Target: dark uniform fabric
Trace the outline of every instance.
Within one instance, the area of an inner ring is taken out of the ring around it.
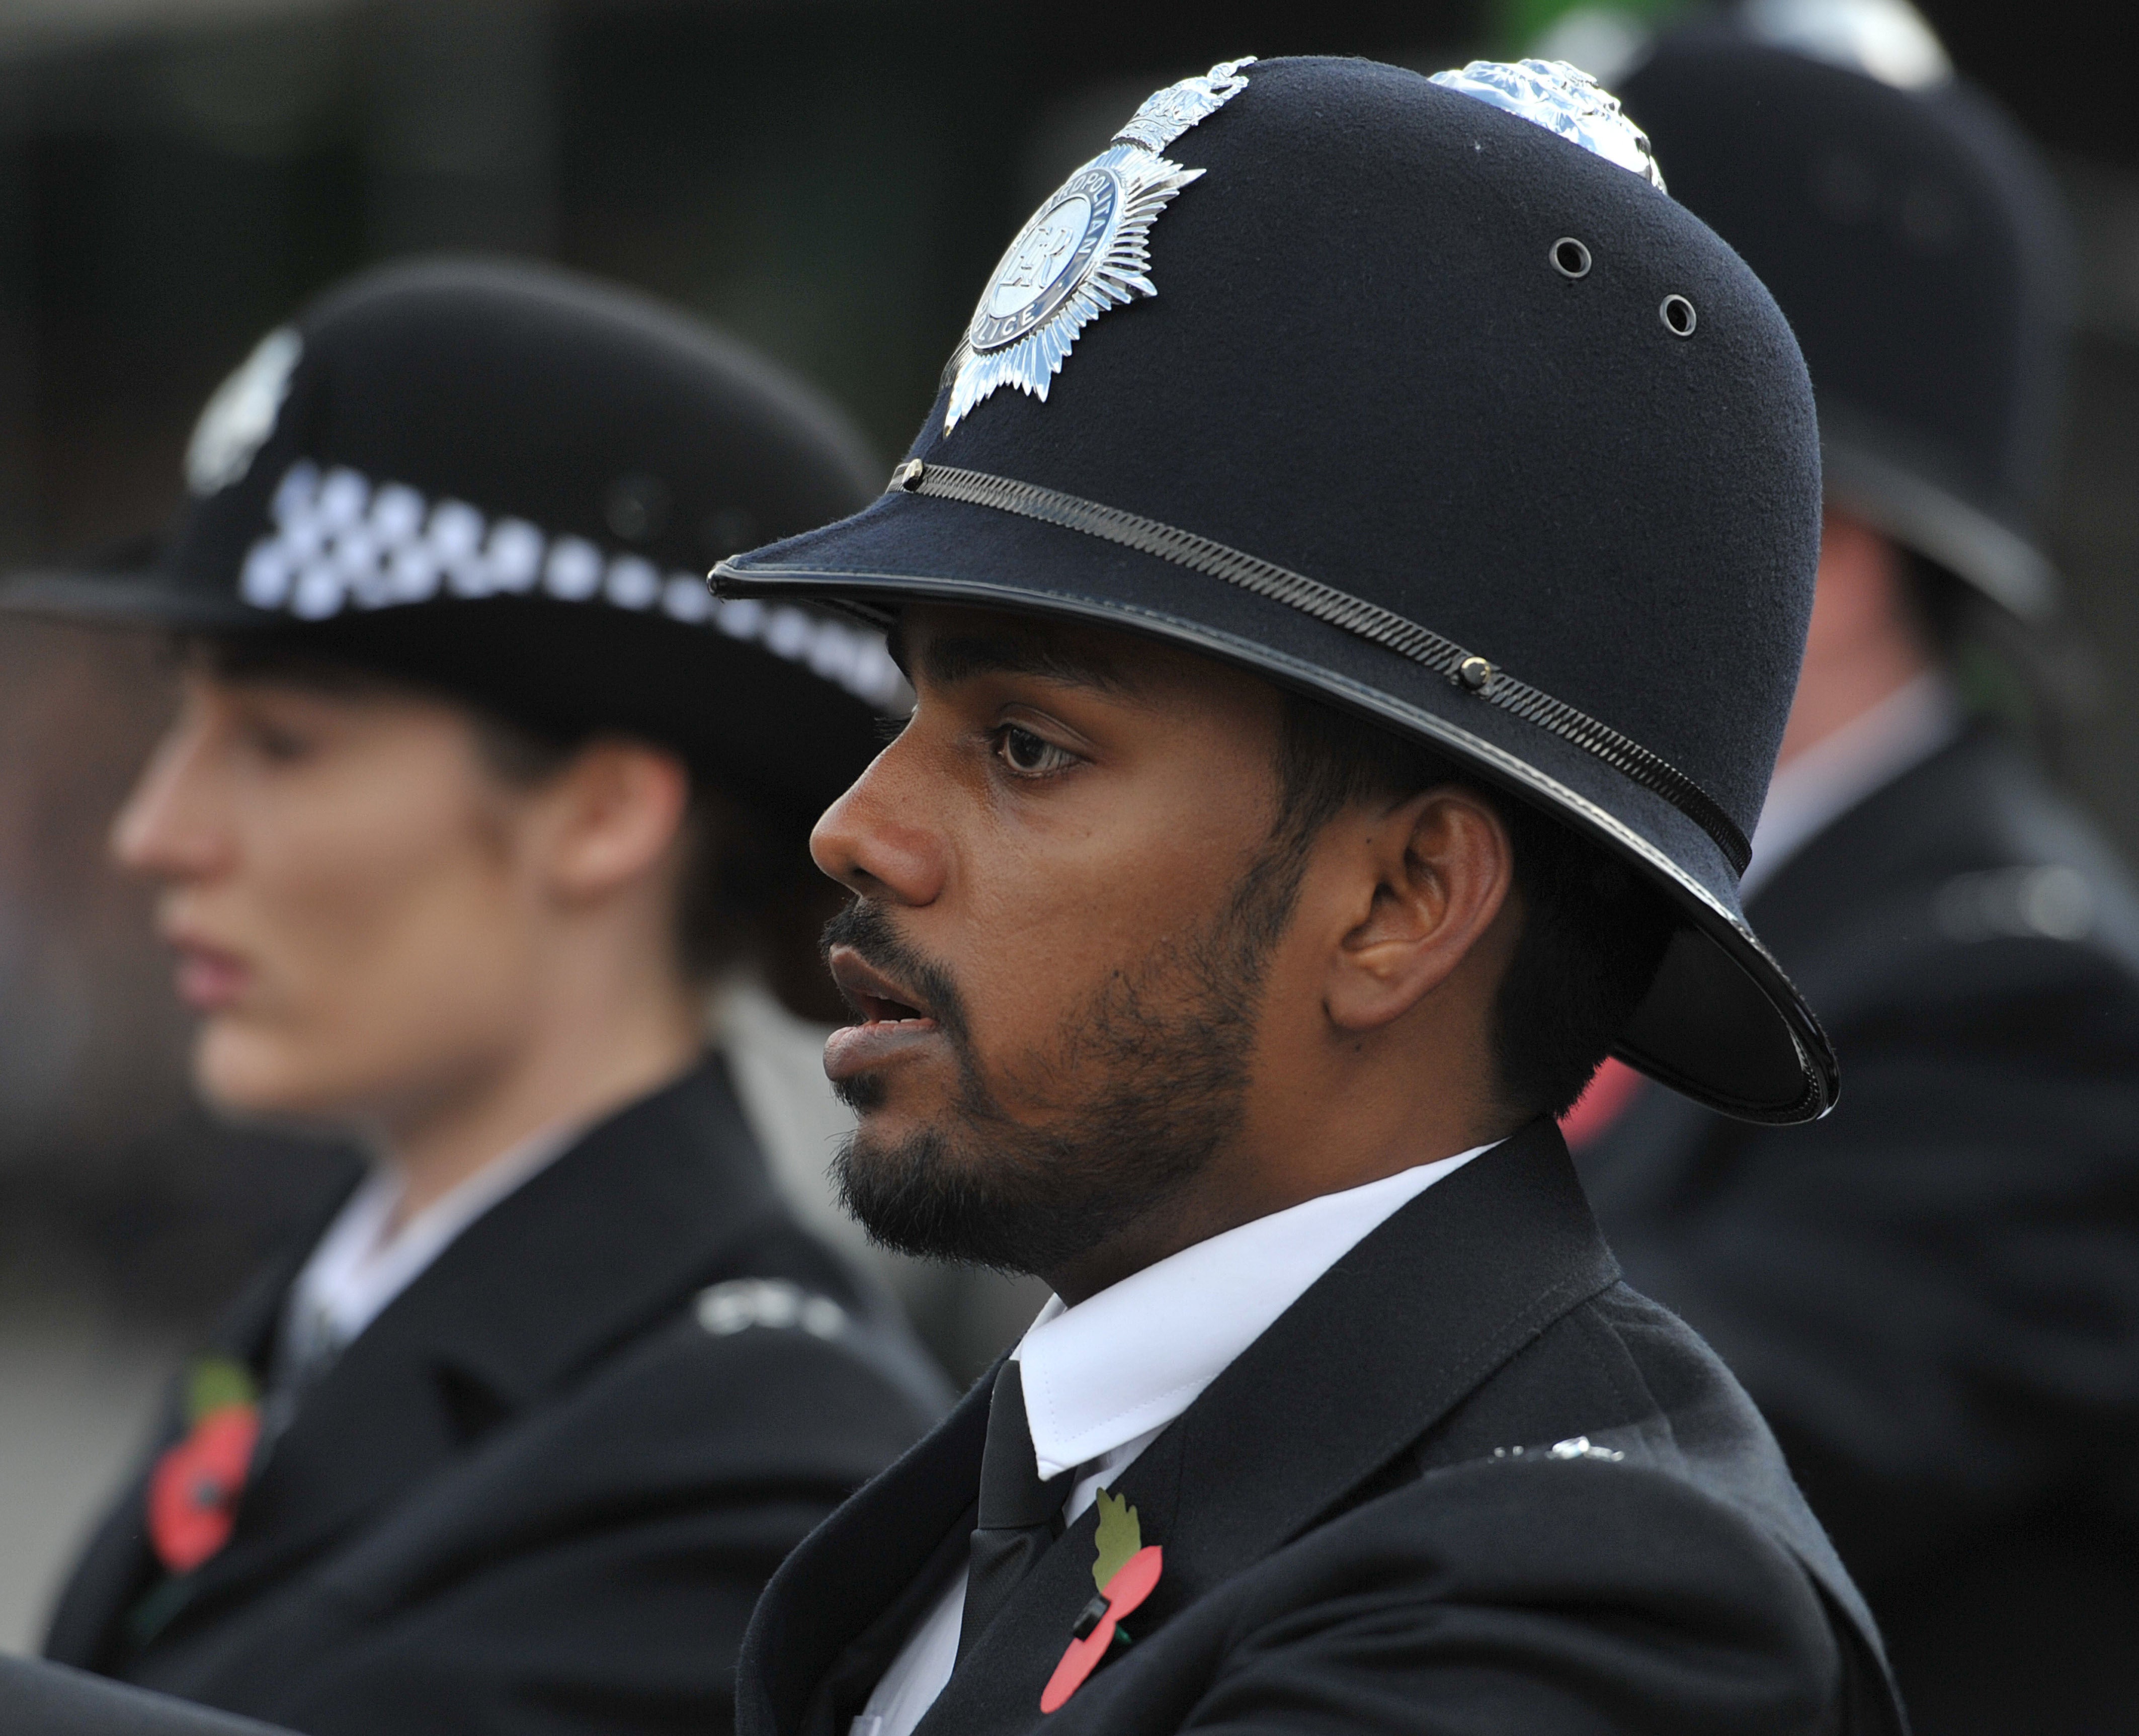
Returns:
[[[922,1354],[778,1203],[718,1061],[611,1117],[468,1228],[355,1340],[306,1395],[247,1488],[230,1543],[174,1590],[144,1537],[143,1480],[129,1489],[97,1534],[61,1599],[47,1644],[52,1658],[319,1736],[716,1731],[729,1725],[736,1650],[752,1604],[775,1565],[844,1497],[919,1435],[948,1399]],[[301,1247],[253,1285],[217,1336],[214,1347],[267,1370],[283,1300],[310,1247]],[[0,1700],[1,1728],[25,1728]]]
[[[1050,1732],[1286,1731],[1734,1733],[1898,1731],[1869,1621],[1749,1400],[1691,1331],[1620,1281],[1554,1129],[1539,1122],[1421,1196],[1341,1259],[1122,1474],[1117,1486],[1164,1558],[1157,1591],[1125,1624],[1133,1638],[1044,1723]],[[879,1675],[967,1553],[992,1382],[983,1380],[933,1435],[840,1510],[776,1574],[750,1629],[739,1671],[739,1729],[752,1736],[844,1736]],[[1096,1509],[1067,1528],[972,1645],[919,1731],[978,1736],[1041,1727],[1040,1694],[1094,1590]]]
[[[1747,1384],[1880,1622],[1920,1736],[1981,1731],[2127,1732],[2139,1724],[2139,1479],[2129,1445],[2139,1431],[2139,903],[2107,851],[2001,737],[1976,731],[1866,800],[1809,844],[1753,901],[1760,931],[1828,1021],[1851,1080],[1840,1107],[1816,1127],[1782,1134],[1726,1121],[1647,1088],[1579,1160],[1603,1222],[1632,1281],[1686,1316]]]
[[[12,1736],[281,1736],[270,1727],[121,1685],[69,1667],[0,1655],[0,1728]]]

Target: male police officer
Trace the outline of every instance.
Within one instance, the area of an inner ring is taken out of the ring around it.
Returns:
[[[373,1147],[373,1175],[253,1284],[190,1369],[169,1428],[91,1546],[57,1609],[48,1650],[66,1661],[318,1734],[722,1727],[743,1621],[771,1567],[836,1502],[919,1434],[938,1407],[918,1351],[781,1205],[726,1067],[702,1050],[705,982],[742,958],[784,962],[773,920],[805,875],[806,823],[874,752],[877,709],[901,684],[875,636],[790,609],[714,605],[697,570],[725,544],[824,522],[857,497],[855,442],[832,413],[756,358],[653,305],[544,269],[463,263],[396,267],[348,285],[267,339],[204,415],[188,461],[194,498],[168,562],[149,574],[26,581],[9,603],[174,627],[190,635],[183,709],[115,829],[120,855],[166,885],[159,915],[202,1021],[194,1078],[218,1108],[343,1129]]]
[[[1870,1622],[1744,1393],[1689,1330],[1619,1282],[1552,1123],[1609,1049],[1704,1104],[1778,1124],[1819,1116],[1837,1083],[1818,1024],[1737,914],[1735,887],[1789,702],[1817,558],[1818,480],[1809,392],[1787,325],[1743,263],[1676,203],[1613,101],[1564,67],[1476,66],[1437,81],[1359,61],[1229,62],[1160,93],[1027,224],[988,283],[922,436],[881,501],[849,521],[722,564],[722,588],[740,596],[830,595],[896,623],[919,703],[902,735],[818,826],[815,854],[857,897],[832,927],[830,961],[859,1016],[826,1050],[862,1121],[841,1166],[851,1208],[893,1245],[1040,1273],[1057,1293],[1019,1347],[930,1439],[821,1528],[773,1579],[745,1645],[739,1728],[764,1736],[1176,1729],[1785,1731],[1898,1729]]]
[[[1878,1617],[1919,1731],[2127,1729],[2139,1720],[2139,1517],[2123,1444],[2139,1426],[2139,903],[2110,853],[2000,727],[1965,713],[1985,628],[2011,641],[2050,612],[2054,580],[2033,535],[2057,413],[2066,252],[2052,187],[2009,123],[1946,68],[1928,33],[1905,56],[1887,51],[1842,66],[1719,27],[1668,38],[1623,90],[1670,169],[1674,193],[1732,242],[1775,294],[1803,345],[1818,395],[1826,477],[1826,535],[1804,672],[1745,884],[1763,933],[1827,1017],[1851,1077],[1847,1102],[1813,1131],[1749,1128],[1647,1088],[1579,1156],[1605,1227],[1632,1279],[1706,1333],[1752,1391]],[[1752,16],[1779,27],[1792,9],[1769,5]]]
[[[1672,200],[1611,99],[1562,68],[1475,66],[1440,81],[1360,61],[1228,62],[1158,94],[1026,226],[989,283],[920,439],[884,499],[854,519],[720,568],[737,592],[830,595],[897,619],[919,702],[904,732],[820,825],[816,853],[858,896],[833,931],[832,965],[861,1015],[826,1051],[863,1119],[843,1168],[849,1203],[887,1240],[1043,1274],[1058,1293],[1022,1343],[936,1433],[822,1526],[775,1577],[745,1641],[738,1723],[758,1734],[1170,1730],[1898,1731],[1871,1625],[1745,1395],[1690,1331],[1618,1282],[1553,1123],[1609,1048],[1709,1104],[1780,1122],[1819,1115],[1837,1083],[1817,1023],[1737,915],[1735,887],[1789,702],[1817,555],[1818,467],[1809,391],[1787,326],[1742,262]],[[79,1687],[18,1672],[13,1691],[52,1731],[89,1729]]]

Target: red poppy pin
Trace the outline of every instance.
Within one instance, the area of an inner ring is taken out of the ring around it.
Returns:
[[[186,1386],[189,1433],[159,1457],[149,1479],[146,1501],[149,1535],[158,1558],[172,1574],[188,1574],[219,1551],[229,1538],[261,1428],[256,1384],[248,1369],[234,1360],[220,1357],[199,1358],[189,1369]]]
[[[1579,1153],[1608,1132],[1643,1093],[1644,1076],[1614,1058],[1604,1060],[1588,1086],[1558,1124],[1570,1151]]]
[[[1160,1579],[1163,1557],[1158,1546],[1142,1546],[1137,1510],[1102,1489],[1097,1496],[1099,1518],[1093,1572],[1100,1592],[1084,1606],[1073,1631],[1073,1638],[1043,1691],[1040,1705],[1043,1714],[1050,1714],[1066,1704],[1114,1646],[1128,1641],[1118,1624],[1148,1599]]]

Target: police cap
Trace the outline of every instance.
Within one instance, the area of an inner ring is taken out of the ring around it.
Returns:
[[[715,602],[702,573],[721,555],[834,520],[867,500],[874,480],[861,443],[829,405],[743,347],[653,302],[545,266],[460,259],[394,266],[355,278],[264,339],[203,411],[186,457],[190,501],[163,556],[144,568],[22,575],[0,593],[6,607],[261,638],[423,682],[548,735],[626,732],[678,750],[700,773],[761,805],[812,817],[857,775],[875,750],[877,712],[894,704],[903,685],[874,629],[796,606]]]
[[[1709,24],[1665,37],[1620,90],[1669,168],[1673,193],[1732,243],[1775,295],[1802,346],[1818,396],[1827,496],[1962,579],[2022,619],[2052,614],[2058,587],[2034,531],[2054,447],[2071,292],[2071,247],[2055,189],[2025,139],[1982,94],[1951,73],[1926,27],[1918,52],[1846,66],[1755,38],[1752,25],[1786,22],[1787,7],[1756,8],[1748,26]]]

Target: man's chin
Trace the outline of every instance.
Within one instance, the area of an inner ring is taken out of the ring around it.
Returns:
[[[921,1258],[1023,1273],[1035,1269],[1025,1201],[999,1198],[991,1176],[972,1172],[941,1130],[883,1110],[864,1113],[859,1127],[834,1161],[832,1176],[843,1206],[876,1243],[895,1252]]]
[[[939,1095],[923,1089],[923,1082],[897,1070],[871,1070],[833,1083],[834,1094],[856,1114],[855,1137],[867,1152],[895,1153],[918,1140],[938,1149],[947,1147],[952,1135],[945,1124],[953,1118]]]

